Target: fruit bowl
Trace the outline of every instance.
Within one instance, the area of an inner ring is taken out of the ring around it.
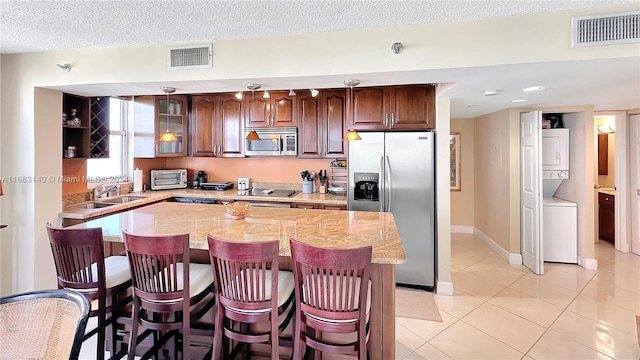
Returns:
[[[226,210],[229,215],[234,219],[241,219],[245,218],[245,216],[251,209],[251,207],[249,203],[245,202],[234,202],[225,205]]]

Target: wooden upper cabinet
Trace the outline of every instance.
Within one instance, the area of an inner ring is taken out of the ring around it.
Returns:
[[[275,91],[271,93],[271,106],[272,126],[279,127],[289,127],[298,125],[298,120],[295,113],[295,97],[289,96],[288,91],[276,92]]]
[[[168,103],[166,96],[139,96],[134,99],[134,157],[149,158],[158,157],[187,156],[187,105],[188,103],[187,96],[181,95],[171,95]],[[159,142],[159,137],[167,130],[172,131],[178,140],[174,142]]]
[[[353,111],[353,117],[349,120],[350,127],[359,130],[423,130],[435,128],[435,88],[431,85],[398,85],[398,86],[354,88]]]
[[[214,96],[194,96],[192,99],[191,122],[191,148],[193,156],[214,156],[214,133],[213,129],[215,100]]]
[[[322,106],[322,116],[326,143],[324,147],[323,156],[331,158],[346,158],[346,150],[347,142],[342,139],[347,130],[347,105],[346,92],[343,88],[342,90],[331,90],[321,92]]]
[[[212,95],[201,95],[192,97],[192,119],[191,134],[192,156],[239,157],[243,156],[242,131],[243,133],[242,101],[237,99],[234,94],[223,93]]]
[[[220,147],[218,156],[229,157],[244,157],[243,128],[242,101],[236,98],[234,94],[220,94],[218,97],[218,111],[217,121],[214,128],[216,132],[216,142]]]
[[[392,86],[390,90],[390,98],[391,102],[390,107],[391,116],[389,120],[389,125],[391,129],[404,130],[429,129],[435,128],[435,90],[433,86],[427,85],[405,85],[401,86]]]
[[[248,94],[245,98],[245,106],[247,110],[246,115],[246,127],[251,128],[280,127],[289,127],[298,125],[298,120],[296,115],[295,102],[295,96],[289,96],[287,91],[274,91],[270,93],[270,98],[263,98],[262,93],[256,94]]]
[[[353,88],[353,104],[351,104],[353,112],[350,122],[350,127],[359,130],[382,130],[386,129],[386,119],[389,113],[389,87],[364,87],[362,88]]]
[[[346,128],[346,92],[343,88],[338,90],[321,90],[319,95],[314,98],[307,92],[298,92],[298,98],[299,140],[298,157],[303,158],[346,158],[346,144],[343,138]]]
[[[321,117],[320,97],[312,97],[310,93],[301,91],[298,95],[299,126],[298,147],[298,158],[322,158],[321,148],[323,141],[323,136],[322,132],[323,128]]]

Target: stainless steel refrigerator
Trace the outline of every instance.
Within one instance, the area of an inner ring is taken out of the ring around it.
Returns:
[[[407,264],[396,265],[396,283],[432,290],[435,282],[435,155],[434,140],[435,132],[360,132],[362,140],[350,142],[348,160],[349,178],[349,210],[392,212],[407,256]]]

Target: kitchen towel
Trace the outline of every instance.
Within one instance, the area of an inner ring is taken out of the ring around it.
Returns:
[[[142,192],[143,188],[142,182],[143,172],[141,169],[137,168],[134,170],[133,183],[133,192],[137,193]]]

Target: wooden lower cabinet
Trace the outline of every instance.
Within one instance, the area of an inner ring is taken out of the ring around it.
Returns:
[[[292,207],[294,208],[309,209],[314,209],[335,210],[347,210],[347,205],[324,204],[316,203],[292,203]]]
[[[615,196],[607,194],[599,193],[599,207],[598,211],[599,227],[599,238],[610,241],[615,242]]]

